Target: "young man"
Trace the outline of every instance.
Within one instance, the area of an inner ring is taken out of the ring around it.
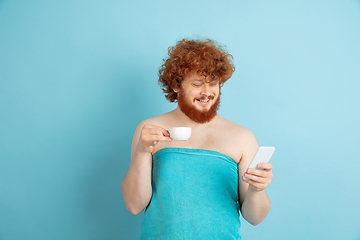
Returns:
[[[270,200],[265,191],[272,178],[272,165],[268,163],[261,164],[262,170],[246,169],[258,148],[258,144],[253,134],[247,129],[217,115],[220,99],[221,86],[232,76],[234,68],[231,62],[232,56],[211,40],[202,41],[184,40],[178,42],[176,46],[169,49],[169,57],[159,70],[159,81],[168,101],[178,102],[177,108],[170,112],[143,121],[136,128],[132,144],[130,167],[122,183],[121,188],[126,207],[130,213],[137,214],[145,210],[142,226],[141,239],[240,239],[240,230],[239,210],[249,223],[257,226],[265,218],[270,208]],[[191,137],[186,141],[173,141],[167,130],[172,127],[192,127]]]

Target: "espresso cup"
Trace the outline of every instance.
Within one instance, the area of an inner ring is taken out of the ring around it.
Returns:
[[[170,137],[174,140],[181,141],[185,141],[189,139],[191,135],[191,128],[189,127],[175,127],[168,129],[169,134],[170,132]]]

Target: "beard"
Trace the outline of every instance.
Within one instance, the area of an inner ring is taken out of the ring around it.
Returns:
[[[193,106],[189,103],[183,90],[180,90],[178,96],[178,104],[181,111],[188,117],[193,121],[202,124],[210,122],[217,114],[217,111],[220,105],[220,91],[218,97],[208,111],[200,111]],[[214,97],[209,97],[210,101],[214,99]]]

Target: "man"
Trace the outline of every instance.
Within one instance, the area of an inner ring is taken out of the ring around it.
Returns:
[[[250,224],[257,225],[265,218],[270,208],[270,200],[265,191],[272,178],[272,166],[269,162],[260,165],[263,170],[247,169],[259,146],[253,134],[247,129],[217,115],[220,99],[220,87],[232,76],[234,68],[231,62],[232,56],[212,40],[196,41],[183,39],[176,46],[169,49],[169,57],[159,70],[159,81],[168,101],[178,102],[177,108],[172,111],[141,122],[136,129],[133,137],[130,167],[122,183],[121,189],[126,206],[129,212],[135,215],[145,210],[143,222],[141,239],[240,239],[239,211]],[[191,137],[186,141],[173,141],[167,130],[172,127],[192,127]]]

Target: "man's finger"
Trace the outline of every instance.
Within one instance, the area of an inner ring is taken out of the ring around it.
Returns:
[[[262,190],[266,189],[266,187],[270,184],[266,183],[263,183],[254,181],[250,179],[247,180],[243,178],[242,177],[243,181],[249,184],[249,188],[250,186],[254,189],[258,190]]]
[[[156,128],[149,129],[149,134],[154,135],[160,135],[168,137],[170,137],[170,136],[169,132],[165,129],[160,127],[156,127]]]
[[[259,163],[257,166],[257,168],[268,170],[271,170],[273,166],[272,165],[271,163]]]
[[[153,135],[153,138],[158,141],[171,141],[173,140],[169,137],[157,135]]]
[[[265,171],[261,170],[251,169],[247,169],[246,173],[254,175],[261,177],[265,177],[266,173]]]
[[[168,132],[169,131],[163,128],[160,128],[164,136],[169,137],[170,137],[170,133]]]

